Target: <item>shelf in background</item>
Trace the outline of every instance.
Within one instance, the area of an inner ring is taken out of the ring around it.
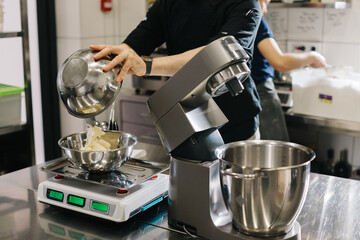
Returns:
[[[15,132],[20,131],[26,128],[26,125],[24,124],[20,125],[16,125],[12,126],[0,127],[0,136],[3,135]]]
[[[23,33],[21,32],[0,32],[0,38],[5,38],[16,37],[23,36]]]

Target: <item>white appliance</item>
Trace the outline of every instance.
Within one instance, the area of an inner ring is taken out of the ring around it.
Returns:
[[[52,163],[42,165],[41,170],[54,174],[56,176],[39,184],[38,189],[38,201],[44,203],[116,222],[123,222],[135,215],[146,210],[156,204],[167,198],[169,185],[169,176],[162,173],[169,169],[169,158],[160,146],[142,143],[137,143],[130,158],[124,165],[112,172],[99,174],[97,173],[91,173],[75,167],[66,159],[61,159]]]
[[[168,185],[168,175],[161,174],[133,187],[128,190],[122,189],[119,190],[113,187],[96,184],[65,177],[57,179],[56,177],[47,180],[39,185],[38,192],[38,200],[41,202],[75,211],[116,222],[122,222],[126,221],[131,217],[146,210],[152,206],[162,201],[167,197]]]

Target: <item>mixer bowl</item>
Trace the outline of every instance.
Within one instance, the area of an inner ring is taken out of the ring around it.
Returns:
[[[129,158],[137,141],[136,137],[128,133],[117,131],[105,131],[105,135],[100,137],[111,144],[110,150],[104,151],[83,151],[79,149],[86,145],[85,139],[88,137],[86,132],[72,134],[62,138],[58,141],[58,145],[62,148],[64,153],[71,164],[78,168],[95,173],[105,173],[113,171],[122,166]]]
[[[66,59],[60,68],[57,77],[57,87],[59,95],[69,113],[74,116],[80,118],[89,118],[94,117],[104,111],[114,102],[121,88],[121,84],[114,81],[119,73],[120,65],[107,72],[102,71],[103,67],[110,62],[111,58],[103,58],[97,61],[93,59],[95,52],[90,49],[81,49],[72,54],[71,56]]]
[[[254,236],[273,236],[285,234],[291,230],[293,224],[300,212],[305,201],[308,189],[310,174],[310,163],[315,157],[315,153],[310,149],[301,145],[287,142],[263,140],[254,140],[250,141],[242,141],[226,144],[216,149],[215,153],[220,161],[220,173],[222,184],[223,196],[233,220],[233,225],[239,231]]]

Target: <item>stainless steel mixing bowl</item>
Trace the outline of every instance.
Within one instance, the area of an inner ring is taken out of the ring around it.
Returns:
[[[95,52],[90,49],[81,49],[72,54],[69,58],[66,59],[60,68],[57,77],[57,86],[59,95],[67,109],[69,113],[76,117],[83,118],[91,118],[103,112],[109,106],[113,103],[121,88],[121,84],[114,81],[119,73],[120,65],[107,72],[103,72],[102,69],[106,64],[110,62],[111,58],[104,58],[97,61],[93,59]]]
[[[137,141],[137,138],[131,134],[119,131],[106,131],[104,135],[100,137],[111,144],[110,150],[104,151],[81,151],[80,148],[85,146],[86,142],[87,134],[86,132],[72,134],[62,138],[58,142],[58,144],[63,150],[70,163],[71,163],[76,167],[94,173],[104,173],[113,171],[122,166],[129,158]]]
[[[299,214],[306,198],[309,183],[310,169],[310,163],[315,157],[315,152],[306,147],[293,143],[277,141],[259,140],[243,141],[226,144],[216,149],[215,154],[220,160],[220,173],[224,198],[230,213],[232,214],[233,224],[240,232],[256,236],[272,236],[284,234],[290,231],[294,222]]]

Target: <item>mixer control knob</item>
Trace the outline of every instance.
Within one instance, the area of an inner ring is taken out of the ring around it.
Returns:
[[[233,97],[239,95],[244,89],[243,84],[242,86],[241,80],[240,82],[237,78],[233,78],[233,79],[228,81],[227,83],[226,81],[226,86],[230,93]]]

